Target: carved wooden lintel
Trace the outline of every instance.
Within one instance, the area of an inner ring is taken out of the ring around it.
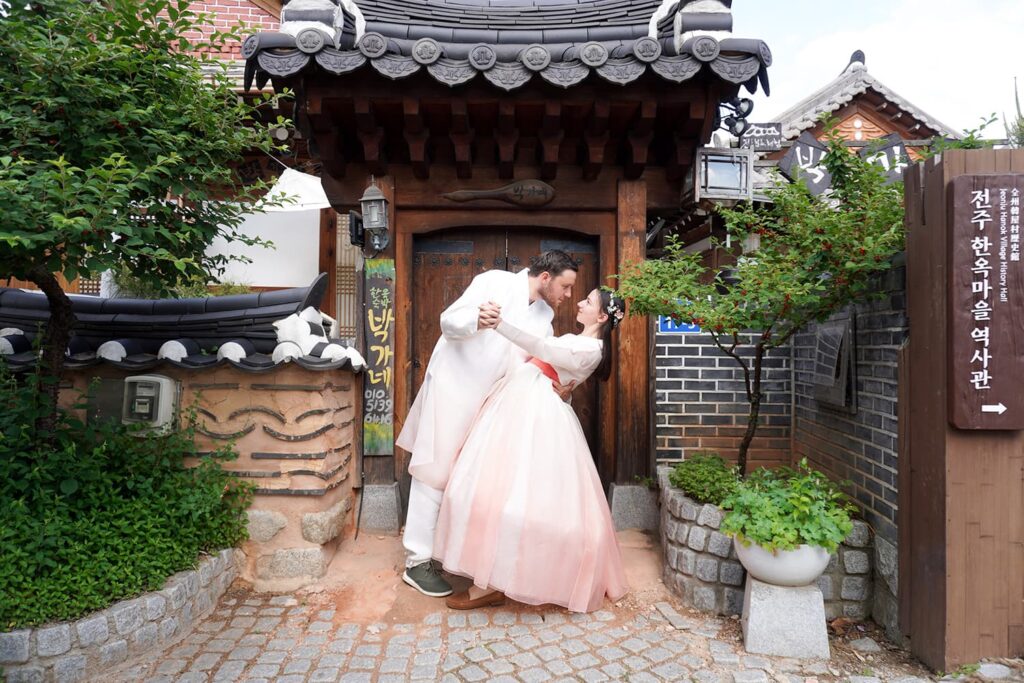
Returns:
[[[491,190],[465,190],[448,193],[441,195],[446,199],[456,202],[465,202],[483,200],[493,200],[500,201],[525,208],[537,208],[547,205],[555,198],[555,189],[543,181],[533,179],[514,182],[502,187]]]

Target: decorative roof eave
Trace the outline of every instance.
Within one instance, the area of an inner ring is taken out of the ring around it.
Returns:
[[[611,83],[624,86],[640,78],[649,69],[669,82],[682,83],[705,71],[726,82],[743,86],[752,93],[760,87],[769,92],[767,68],[771,65],[771,51],[763,41],[731,38],[720,40],[708,35],[698,35],[686,41],[677,55],[673,45],[647,36],[611,44],[593,41],[582,44],[505,44],[498,46],[482,43],[466,46],[443,45],[432,38],[400,41],[374,31],[366,32],[356,44],[346,48],[330,42],[330,36],[317,27],[307,27],[293,35],[279,32],[261,33],[248,37],[241,50],[246,62],[244,86],[248,90],[254,82],[261,89],[270,78],[290,78],[309,68],[340,76],[364,68],[368,61],[373,69],[393,81],[406,78],[425,69],[436,81],[454,88],[479,76],[507,92],[527,84],[536,74],[556,87],[568,88],[585,80],[592,73]]]
[[[795,139],[800,133],[817,125],[822,114],[835,112],[845,106],[855,98],[871,89],[922,124],[946,137],[958,138],[959,134],[952,128],[908,102],[869,73],[863,61],[859,61],[855,52],[855,57],[838,78],[776,117],[783,125],[783,139]]]
[[[74,335],[69,342],[65,367],[70,371],[103,363],[130,371],[147,370],[164,365],[198,371],[228,365],[250,372],[267,372],[289,361],[311,370],[351,369],[359,372],[365,364],[359,353],[336,340],[329,339],[318,311],[312,314],[317,323],[299,317],[321,300],[328,285],[327,275],[322,274],[308,287],[236,295],[167,300],[111,299],[69,294],[75,319]],[[0,359],[15,372],[34,367],[39,355],[32,348],[32,340],[44,329],[50,318],[49,304],[42,293],[0,287]],[[287,337],[297,330],[306,336],[300,340],[305,346]],[[293,317],[298,322],[286,327],[288,334],[276,328]]]

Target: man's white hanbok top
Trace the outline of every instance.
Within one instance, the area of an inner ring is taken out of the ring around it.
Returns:
[[[487,271],[476,276],[463,294],[440,315],[441,334],[433,351],[423,381],[395,444],[412,453],[409,469],[411,476],[432,488],[442,490],[446,487],[455,458],[476,415],[493,385],[504,376],[511,364],[517,365],[526,361],[527,353],[493,330],[478,330],[479,307],[488,301],[501,305],[501,318],[529,333],[543,337],[552,335],[553,311],[544,300],[529,301],[528,269],[515,273],[499,270]]]

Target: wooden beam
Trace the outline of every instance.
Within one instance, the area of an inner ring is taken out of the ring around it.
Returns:
[[[318,269],[320,273],[328,273],[328,286],[321,305],[321,310],[331,317],[336,319],[337,315],[336,295],[337,291],[337,214],[332,207],[320,210],[319,249]]]
[[[561,104],[557,101],[550,101],[545,104],[545,111],[542,122],[540,138],[541,146],[541,177],[545,180],[552,180],[556,177],[559,163],[560,147],[565,134],[562,125],[561,117],[562,111]]]
[[[346,171],[346,162],[337,128],[333,128],[327,131],[320,131],[314,132],[315,140],[323,167],[324,173],[335,178],[344,178]]]
[[[459,179],[468,179],[472,177],[472,146],[474,138],[474,132],[470,124],[466,101],[462,99],[453,99],[451,103],[451,128],[450,137],[453,147],[455,160],[456,174]]]
[[[625,168],[625,178],[630,179],[636,179],[641,176],[648,162],[650,144],[653,137],[653,126],[657,111],[657,102],[645,100],[642,104],[637,118],[630,126],[631,131],[628,136],[630,156]]]
[[[650,476],[649,455],[647,451],[648,438],[649,374],[649,334],[650,326],[646,317],[627,317],[617,329],[617,358],[615,362],[619,369],[617,400],[618,428],[615,482],[622,484],[633,483],[636,477]],[[643,261],[646,250],[646,222],[647,200],[646,183],[642,180],[620,180],[618,186],[617,232],[618,236],[618,272],[622,272],[626,263]]]
[[[685,177],[686,172],[693,163],[695,151],[695,144],[691,139],[677,131],[674,135],[674,152],[670,161],[666,168],[666,177],[671,181],[678,181]]]
[[[414,397],[412,389],[414,384],[413,349],[414,322],[413,313],[413,233],[396,229],[394,233],[394,255],[396,267],[395,298],[395,360],[394,431],[396,438],[403,427]],[[408,500],[408,488],[411,482],[408,467],[411,454],[395,446],[395,478],[400,484],[404,500]],[[391,178],[391,206],[396,207],[392,216],[395,227],[406,220],[397,209],[396,179]]]
[[[510,179],[514,177],[514,167],[516,148],[519,138],[519,131],[516,125],[515,116],[515,103],[503,100],[499,103],[498,126],[496,137],[499,158],[498,165],[500,179]]]
[[[589,126],[584,136],[585,156],[583,178],[589,181],[597,178],[605,161],[605,152],[609,138],[608,127],[610,112],[610,103],[606,100],[594,101]]]
[[[407,144],[410,161],[415,177],[420,180],[429,178],[429,165],[427,161],[426,150],[429,135],[420,113],[420,101],[415,98],[403,98],[404,127],[403,132]]]
[[[368,167],[375,176],[387,174],[387,166],[382,154],[382,143],[384,136],[383,128],[377,125],[370,100],[364,96],[355,99],[355,117],[357,125],[357,134],[363,146],[364,160]]]

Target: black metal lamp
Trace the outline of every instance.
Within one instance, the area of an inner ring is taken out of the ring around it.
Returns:
[[[367,187],[363,195],[359,200],[362,212],[349,211],[349,222],[350,240],[353,245],[363,247],[368,238],[371,247],[378,252],[386,249],[389,243],[387,200],[378,186],[371,179],[371,185]]]

